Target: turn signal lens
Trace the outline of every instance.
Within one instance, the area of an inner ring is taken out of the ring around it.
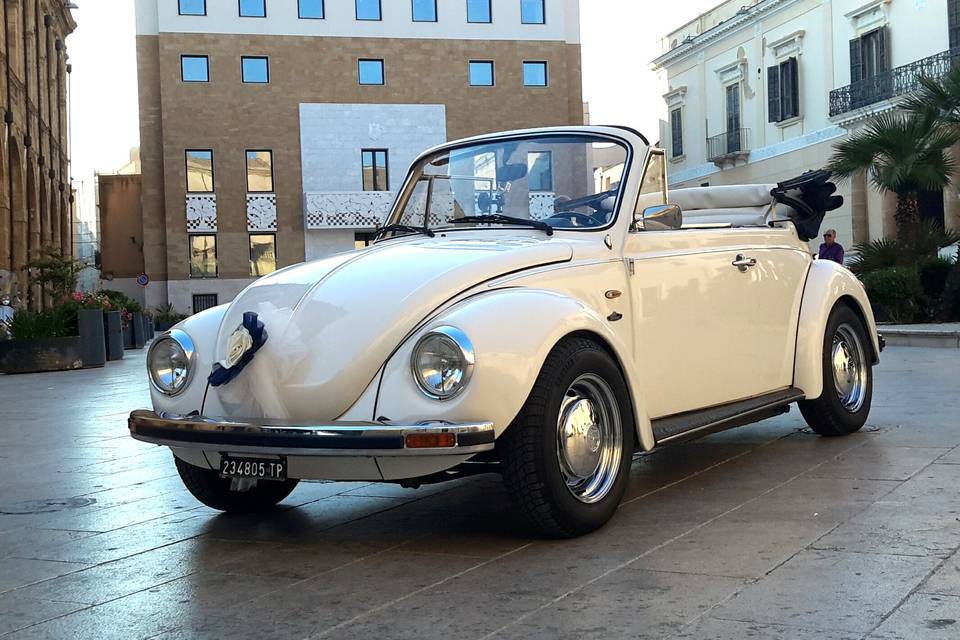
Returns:
[[[435,434],[425,433],[410,433],[405,436],[405,447],[409,449],[426,448],[442,448],[455,447],[457,442],[455,433],[439,433]]]

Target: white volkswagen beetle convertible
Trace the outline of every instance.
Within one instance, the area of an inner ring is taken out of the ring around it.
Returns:
[[[547,535],[574,536],[600,527],[613,515],[624,492],[633,453],[775,416],[796,402],[810,427],[822,436],[848,435],[863,426],[871,405],[872,369],[882,349],[870,305],[859,281],[837,263],[812,260],[807,241],[816,236],[824,214],[842,203],[821,171],[785,183],[667,191],[664,156],[637,132],[619,127],[571,127],[511,132],[458,141],[427,151],[413,165],[373,246],[280,270],[251,284],[231,303],[194,315],[154,341],[147,357],[154,409],[133,411],[128,422],[133,438],[170,447],[185,485],[203,504],[226,511],[263,511],[283,500],[302,479],[388,481],[411,487],[479,472],[498,471],[523,511]]]

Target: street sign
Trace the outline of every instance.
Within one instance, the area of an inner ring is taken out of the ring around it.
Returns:
[[[137,284],[144,287],[149,284],[149,277],[145,274],[140,274],[136,279]]]

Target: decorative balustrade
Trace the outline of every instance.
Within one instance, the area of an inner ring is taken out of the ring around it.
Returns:
[[[707,160],[716,164],[734,160],[749,153],[749,129],[740,128],[707,138]]]

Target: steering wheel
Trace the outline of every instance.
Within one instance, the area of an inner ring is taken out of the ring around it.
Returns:
[[[567,219],[576,226],[585,226],[592,227],[605,225],[606,222],[587,214],[574,211],[557,211],[549,218],[558,219]],[[582,224],[577,224],[579,222]]]
[[[586,206],[597,212],[602,210],[602,201],[609,197],[616,195],[617,191],[614,189],[576,199],[563,202],[556,209],[557,212],[567,212],[574,213],[569,210],[581,207]]]

